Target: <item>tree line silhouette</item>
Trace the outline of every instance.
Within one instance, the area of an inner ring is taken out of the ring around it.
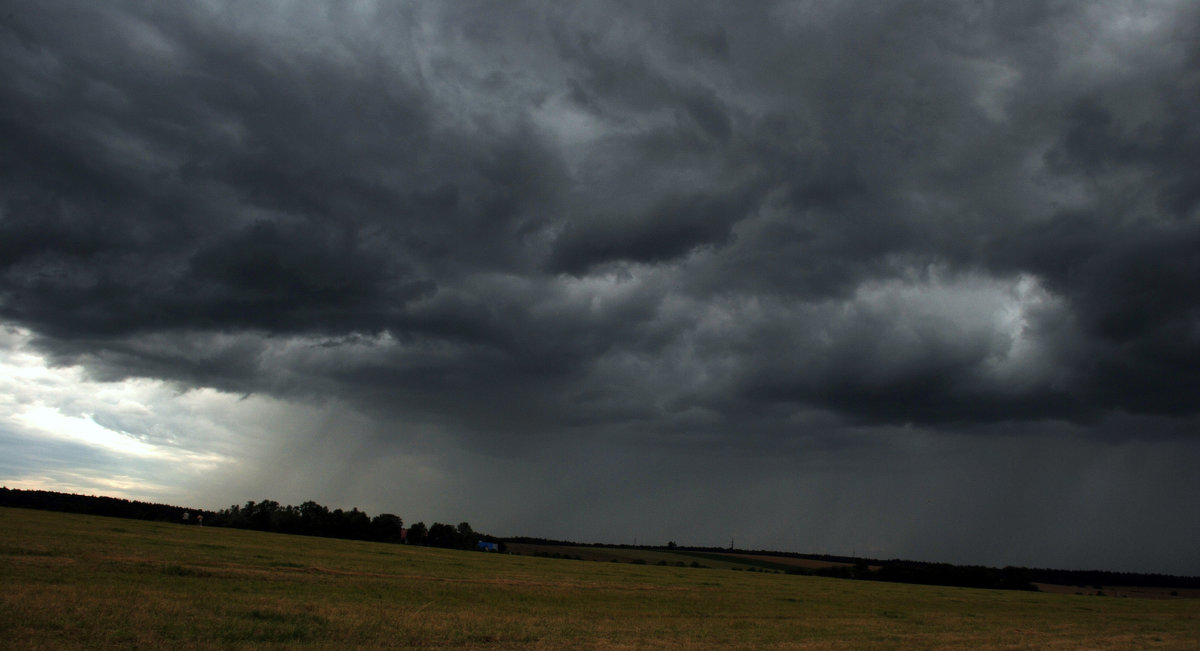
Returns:
[[[119,498],[60,493],[50,491],[11,489],[0,486],[0,506],[25,508],[154,521],[180,521],[183,513],[188,512],[199,514],[208,512],[169,505],[128,500]]]
[[[108,497],[0,487],[0,506],[26,508],[196,525],[202,518],[203,526],[222,526],[294,534],[475,550],[480,541],[492,542],[505,552],[505,540],[477,532],[465,521],[456,526],[435,522],[427,527],[422,521],[405,528],[399,515],[384,513],[372,517],[356,508],[331,510],[310,500],[298,506],[284,506],[270,499],[211,511]],[[1200,588],[1200,577],[1085,570],[1039,569],[1008,567],[1002,569],[915,561],[866,559],[837,556],[670,545],[661,548],[675,551],[719,553],[726,552],[835,561],[846,565],[813,569],[789,568],[788,572],[870,580],[1011,589],[1032,589],[1034,582],[1062,585],[1135,586],[1181,588]],[[506,539],[513,542],[576,546],[582,543],[523,537]],[[586,546],[627,548],[632,546],[590,543]]]
[[[403,537],[403,522],[399,516],[387,512],[372,517],[356,508],[346,511],[339,509],[331,510],[327,507],[312,501],[306,501],[298,506],[286,505],[268,499],[257,502],[248,500],[244,505],[234,505],[216,512],[203,522],[208,525],[303,535],[384,542],[401,542]]]
[[[495,542],[503,549],[503,542],[492,536],[475,532],[467,521],[455,526],[436,522],[428,527],[421,521],[405,529],[403,521],[397,514],[383,513],[373,517],[355,507],[349,510],[331,509],[311,500],[297,506],[281,504],[273,500],[251,501],[216,511],[212,511],[114,498],[0,487],[0,506],[17,507],[134,519],[247,529],[289,534],[396,543],[404,543],[447,548],[475,549],[480,541]]]

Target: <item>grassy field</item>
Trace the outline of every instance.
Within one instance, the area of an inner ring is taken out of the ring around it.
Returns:
[[[1151,600],[901,585],[738,571],[579,561],[455,551],[144,522],[15,509],[0,509],[0,641],[4,648],[268,647],[724,648],[1197,648],[1200,644],[1200,599]]]

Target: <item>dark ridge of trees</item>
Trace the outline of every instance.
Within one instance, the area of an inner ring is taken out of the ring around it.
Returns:
[[[407,541],[409,544],[424,545],[426,544],[428,530],[426,526],[423,522],[418,522],[409,527],[407,535]]]
[[[346,511],[339,509],[333,510],[311,501],[305,502],[299,506],[283,506],[271,499],[258,502],[250,501],[243,505],[233,505],[214,514],[213,525],[295,534],[396,543],[405,542],[409,544],[458,549],[475,549],[480,541],[496,542],[504,551],[503,542],[495,537],[475,532],[469,523],[463,522],[456,526],[435,522],[427,528],[423,522],[414,523],[405,532],[401,517],[387,513],[371,517],[356,508]]]
[[[1011,567],[997,568],[894,559],[887,560],[837,555],[675,545],[668,544],[659,546],[563,541],[534,537],[507,537],[508,542],[570,547],[579,546],[625,549],[651,549],[687,553],[700,557],[716,558],[722,554],[734,554],[814,560],[847,564],[840,566],[810,569],[789,567],[764,561],[741,559],[744,564],[790,573],[893,582],[1001,589],[1036,590],[1036,583],[1083,586],[1126,586],[1200,589],[1200,577],[1192,577],[1146,573],[1129,573],[1093,570],[1069,570]]]
[[[480,541],[496,543],[503,552],[507,542],[547,545],[669,550],[697,555],[729,553],[817,560],[850,564],[816,569],[786,568],[786,572],[855,579],[984,588],[1034,590],[1034,583],[1083,586],[1131,586],[1200,589],[1200,577],[1185,577],[1161,574],[1014,567],[996,568],[915,561],[867,559],[834,555],[671,545],[657,546],[572,542],[533,537],[512,537],[500,538],[475,532],[466,521],[455,526],[436,522],[429,527],[420,521],[407,528],[407,544],[474,550]],[[25,508],[144,520],[195,524],[202,515],[204,525],[243,528],[284,533],[397,543],[404,540],[403,520],[397,515],[385,513],[372,517],[354,507],[351,511],[333,510],[309,500],[298,506],[284,506],[270,499],[214,511],[108,497],[0,487],[0,506]],[[765,561],[746,563],[783,571],[780,567]]]
[[[242,505],[234,505],[216,512],[211,520],[211,525],[302,535],[395,543],[401,542],[403,538],[403,523],[400,517],[389,513],[382,514],[372,517],[356,508],[346,511],[339,509],[332,510],[313,501],[307,501],[298,506],[288,505],[284,506],[273,500],[264,500],[257,502],[249,501]],[[205,525],[210,523],[206,518]]]
[[[822,576],[903,583],[995,589],[1036,591],[1030,571],[1024,568],[1006,567],[1001,569],[982,566],[961,566],[944,563],[932,563],[894,560],[884,561],[875,570],[871,562],[860,559],[852,566],[834,566],[809,570],[806,573]]]
[[[480,542],[495,542],[500,552],[507,551],[507,546],[502,539],[474,531],[468,522],[462,522],[456,526],[435,522],[426,529],[423,523],[416,523],[409,531],[409,537],[415,544],[423,544],[428,546],[457,549],[477,549]],[[418,542],[414,534],[414,530],[421,535]]]
[[[169,505],[136,501],[111,497],[71,494],[48,491],[12,489],[0,486],[0,506],[24,508],[153,521],[174,522],[182,522],[185,512],[192,518],[198,515],[204,515],[206,520],[214,514],[212,512]]]
[[[543,538],[539,537],[516,536],[514,537],[505,537],[504,540],[511,543],[561,546],[565,546],[616,547],[616,545],[597,543],[588,544],[569,541],[562,541]]]
[[[1082,571],[1037,568],[1028,570],[1032,581],[1062,585],[1091,586],[1097,585],[1108,586],[1128,586],[1200,589],[1200,577],[1185,577],[1161,574],[1130,573],[1092,570]]]
[[[0,488],[0,506],[25,508],[134,519],[247,529],[280,533],[393,543],[406,542],[403,520],[395,514],[385,513],[372,517],[356,508],[348,510],[331,509],[313,501],[307,501],[297,506],[281,504],[273,500],[251,501],[216,511],[142,502],[110,497],[70,494],[47,491]],[[457,527],[436,523],[428,531],[423,523],[418,522],[407,530],[407,543],[474,550],[479,541],[497,542],[504,551],[503,542],[499,538],[475,532],[467,522],[460,523]]]
[[[409,544],[458,549],[475,549],[480,540],[499,541],[496,538],[475,532],[467,521],[455,526],[436,522],[427,528],[423,522],[414,523],[405,533],[401,517],[386,513],[371,517],[356,508],[346,511],[339,509],[331,510],[310,500],[298,506],[283,506],[271,499],[258,502],[249,501],[244,505],[234,505],[215,513],[213,525],[295,534],[395,543],[405,542]]]
[[[1129,573],[1093,570],[1071,570],[1013,567],[998,568],[895,559],[888,560],[824,554],[813,554],[759,550],[735,550],[726,548],[677,546],[675,550],[697,552],[749,554],[759,556],[806,559],[850,564],[854,567],[833,567],[810,570],[790,568],[788,572],[909,583],[1004,589],[1036,590],[1035,583],[1084,586],[1094,585],[1181,588],[1200,588],[1200,577],[1191,577],[1149,573]],[[878,567],[878,571],[871,571],[870,567]]]
[[[1158,574],[1130,573],[1090,570],[1063,570],[1015,567],[996,568],[981,566],[963,566],[941,563],[899,560],[856,559],[853,566],[819,568],[810,572],[818,575],[908,583],[1003,589],[1036,590],[1036,583],[1083,586],[1127,586],[1173,588],[1200,588],[1200,577],[1189,577]]]
[[[455,526],[436,522],[428,527],[422,522],[417,522],[405,530],[400,516],[388,513],[372,517],[356,508],[346,511],[339,509],[331,510],[310,500],[298,506],[283,506],[271,499],[258,502],[249,501],[244,505],[233,505],[214,514],[214,525],[296,534],[395,543],[405,542],[409,544],[458,549],[475,549],[480,541],[496,542],[504,550],[503,542],[499,538],[475,532],[469,523],[463,522]]]

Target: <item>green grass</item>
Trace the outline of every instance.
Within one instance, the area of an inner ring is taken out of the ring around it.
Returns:
[[[1196,648],[1200,643],[1200,600],[1122,599],[876,583],[712,569],[587,562],[398,546],[0,508],[0,640],[9,648],[187,647],[192,648],[466,647],[529,648]]]

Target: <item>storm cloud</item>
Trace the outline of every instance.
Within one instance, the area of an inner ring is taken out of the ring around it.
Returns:
[[[238,487],[264,494],[229,496],[197,477],[186,499],[357,500],[355,506],[471,521],[484,531],[612,540],[635,536],[794,549],[992,563],[1087,565],[1200,573],[1195,524],[1174,519],[1200,492],[1188,462],[1200,461],[1200,129],[1200,11],[1189,2],[1023,3],[776,2],[770,3],[365,3],[313,4],[15,2],[0,20],[0,310],[11,355],[34,355],[50,369],[79,369],[78,382],[158,382],[183,396],[200,390],[257,399],[239,404],[258,432]],[[30,394],[11,408],[39,405],[145,440],[94,400],[86,409]],[[23,420],[6,426],[11,450],[33,446]],[[40,473],[36,454],[4,471],[14,481]],[[1094,535],[1140,529],[1095,549]],[[253,409],[275,414],[279,427],[261,424]],[[178,434],[201,451],[207,434]]]

